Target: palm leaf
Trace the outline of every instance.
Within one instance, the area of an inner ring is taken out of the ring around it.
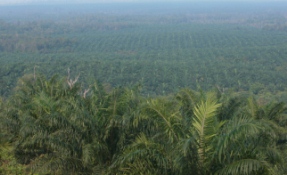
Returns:
[[[136,139],[115,161],[111,168],[121,172],[124,174],[135,174],[139,172],[141,172],[144,174],[148,174],[151,172],[156,172],[160,174],[164,173],[165,174],[168,167],[168,161],[166,156],[167,154],[166,150],[163,145],[159,144],[148,138],[142,133],[136,138]]]
[[[208,93],[207,96],[206,100],[201,101],[194,109],[194,116],[192,124],[194,132],[193,132],[198,146],[199,165],[202,169],[206,165],[204,165],[207,158],[207,152],[209,152],[212,148],[212,143],[211,145],[212,139],[218,134],[219,128],[225,123],[223,122],[217,123],[216,114],[216,113],[218,109],[221,105],[216,101],[216,97],[212,93]]]
[[[232,160],[230,157],[237,154],[234,152],[241,151],[245,146],[247,146],[243,144],[250,138],[258,137],[257,136],[262,130],[262,125],[257,121],[251,118],[242,116],[237,116],[239,117],[234,118],[226,123],[222,130],[222,134],[218,136],[218,140],[214,154],[214,156],[217,155],[217,159],[221,162],[224,160]],[[237,148],[234,147],[235,144]],[[233,152],[228,152],[231,151]]]
[[[242,159],[237,161],[231,164],[227,165],[222,169],[216,172],[217,175],[233,175],[237,174],[244,175],[251,175],[256,174],[259,170],[263,170],[264,166],[262,165],[266,162],[253,159]]]

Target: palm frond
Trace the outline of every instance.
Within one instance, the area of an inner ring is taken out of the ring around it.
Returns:
[[[117,169],[123,172],[124,173],[131,173],[131,170],[134,174],[136,170],[137,171],[140,171],[145,172],[148,170],[150,170],[154,172],[160,172],[166,174],[166,172],[168,168],[168,161],[166,155],[165,149],[163,145],[157,143],[152,140],[147,138],[142,132],[131,145],[124,151],[122,155],[117,158],[115,162],[112,166],[111,168],[119,167],[115,169]],[[139,168],[141,167],[145,169],[132,169],[130,168],[135,167]],[[144,167],[142,166],[143,164],[141,163],[144,163]]]
[[[211,149],[211,142],[212,138],[216,136],[218,134],[218,130],[223,124],[223,122],[217,124],[216,113],[218,109],[218,108],[222,105],[217,102],[215,97],[214,94],[208,94],[206,101],[201,101],[194,109],[194,116],[192,124],[194,131],[194,137],[196,138],[198,146],[199,161],[203,166],[205,159],[206,161],[206,153]]]
[[[230,97],[232,98],[223,99],[222,101],[222,105],[220,109],[219,110],[218,117],[219,115],[220,120],[227,120],[232,118],[238,114],[239,112],[239,110],[243,103],[243,99],[239,97]]]
[[[272,120],[276,120],[280,122],[280,118],[282,114],[283,114],[287,111],[287,107],[286,107],[285,103],[281,102],[277,103],[273,103],[267,106],[267,115],[268,119]]]
[[[263,168],[263,162],[258,160],[252,159],[241,159],[241,160],[234,162],[231,164],[227,165],[222,169],[216,172],[217,175],[232,175],[237,174],[248,175],[257,174],[259,170],[262,170]]]
[[[263,128],[258,121],[257,121],[252,118],[247,117],[243,116],[238,116],[227,122],[224,126],[220,135],[218,135],[218,140],[214,154],[214,155],[218,156],[217,159],[221,162],[224,160],[229,160],[231,161],[229,156],[237,155],[235,154],[236,151],[240,151],[247,145],[244,145],[246,141],[250,138],[252,138],[257,137],[260,132],[261,132]],[[232,147],[234,144],[237,148]],[[230,150],[235,152],[231,153]]]
[[[259,107],[254,97],[249,97],[247,100],[247,111],[250,117],[252,117],[257,118]]]
[[[167,101],[166,99],[157,98],[159,99],[148,100],[146,104],[143,108],[144,115],[143,115],[142,119],[147,119],[148,126],[149,132],[153,133],[159,136],[159,137],[166,138],[172,143],[175,141],[179,140],[179,138],[183,135],[181,119],[182,121],[182,119],[179,113],[179,104],[175,102],[171,101]]]

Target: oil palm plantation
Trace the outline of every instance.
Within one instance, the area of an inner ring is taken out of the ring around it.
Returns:
[[[247,98],[230,94],[223,94],[218,91],[207,92],[184,89],[175,95],[160,97],[146,98],[141,96],[138,87],[132,88],[115,88],[107,92],[101,84],[97,82],[85,89],[78,82],[57,76],[48,79],[40,75],[27,75],[19,79],[14,95],[0,104],[1,112],[1,140],[8,144],[15,160],[26,167],[25,173],[54,174],[178,174],[193,174],[197,175],[214,174],[283,174],[287,172],[285,167],[287,122],[285,103],[272,103],[265,105],[259,105],[254,98]]]

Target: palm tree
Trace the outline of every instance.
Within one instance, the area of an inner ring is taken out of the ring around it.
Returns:
[[[119,153],[123,151],[126,146],[131,143],[131,140],[135,139],[138,132],[140,131],[133,127],[134,119],[138,113],[138,109],[141,99],[138,87],[131,88],[121,88],[121,87],[113,89],[111,92],[106,92],[103,87],[98,82],[95,85],[91,87],[91,92],[89,96],[83,100],[84,102],[83,106],[93,117],[95,121],[95,125],[97,129],[98,137],[105,145],[107,151],[102,153],[104,154],[97,153],[102,156],[104,160],[101,165],[103,167],[109,166]]]
[[[278,147],[278,141],[279,131],[287,131],[270,119],[278,118],[282,119],[282,115],[286,109],[285,105],[282,103],[277,103],[265,106],[259,106],[253,97],[247,99],[246,106],[241,108],[242,112],[234,116],[229,121],[228,119],[222,130],[218,140],[214,156],[218,158],[219,168],[216,174],[282,174],[281,167],[279,166],[283,165],[282,153]]]
[[[0,101],[1,133],[5,139],[18,162],[28,167],[28,172],[44,174],[169,174],[196,174],[200,175],[209,174],[282,174],[286,173],[284,156],[286,155],[286,130],[287,118],[285,114],[286,108],[285,103],[272,103],[265,105],[259,105],[254,98],[245,99],[237,96],[215,92],[194,91],[187,89],[182,90],[174,96],[147,98],[141,97],[138,88],[125,88],[119,87],[107,92],[101,84],[97,82],[84,91],[78,82],[67,84],[67,79],[56,76],[47,79],[43,76],[26,75],[19,80],[14,95],[5,102]]]
[[[190,171],[194,174],[251,174],[276,173],[277,171],[274,165],[281,162],[278,150],[271,146],[273,144],[267,145],[263,143],[273,138],[274,130],[265,122],[254,117],[253,118],[244,113],[243,103],[233,98],[223,101],[218,98],[222,97],[213,92],[204,94],[194,99],[201,99],[192,105],[194,106],[189,108],[189,111],[193,113],[190,117],[191,122],[186,137],[182,138],[177,147],[174,154],[177,154],[174,164],[181,174],[189,174]],[[267,113],[278,114],[284,109],[277,107],[277,111],[269,112]],[[265,140],[268,134],[272,136]],[[223,104],[219,103],[221,100]]]
[[[169,157],[166,146],[157,142],[155,138],[148,138],[144,133],[140,133],[137,137],[133,142],[133,143],[128,146],[115,160],[110,168],[110,173],[113,174],[152,174],[171,174],[170,160],[167,158]]]
[[[124,149],[114,160],[114,162],[110,168],[112,173],[125,174],[173,174],[172,153],[173,145],[182,137],[183,133],[181,129],[181,117],[179,114],[179,105],[177,101],[159,97],[155,99],[148,99],[141,105],[139,114],[134,116],[132,120],[135,133],[132,134],[137,136],[130,139],[130,143]]]
[[[108,152],[104,142],[100,138],[95,124],[97,120],[81,105],[84,99],[80,94],[80,85],[75,83],[73,87],[66,85],[65,80],[54,76],[49,81],[38,75],[36,80],[32,76],[32,79],[26,78],[20,79],[21,84],[16,89],[18,90],[12,99],[14,112],[9,117],[17,116],[18,125],[18,130],[14,131],[16,137],[14,154],[18,161],[24,164],[28,164],[32,171],[43,173],[60,173],[81,174],[93,171],[90,162],[92,154]],[[94,164],[98,160],[93,160]]]
[[[191,172],[195,174],[208,174],[212,173],[213,166],[212,163],[214,162],[212,158],[214,149],[214,143],[216,139],[220,132],[220,130],[224,123],[224,121],[219,121],[216,116],[217,112],[221,105],[216,97],[215,93],[208,93],[201,97],[200,101],[195,104],[192,110],[193,112],[189,129],[184,138],[181,139],[177,146],[175,164],[179,170],[181,174],[187,174]]]

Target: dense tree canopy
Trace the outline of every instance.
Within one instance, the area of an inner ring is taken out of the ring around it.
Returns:
[[[286,40],[287,23],[285,3],[281,2],[259,6],[255,4],[238,2],[224,5],[225,9],[192,3],[142,4],[137,7],[128,3],[114,6],[110,4],[76,6],[50,6],[0,7],[0,174],[93,174],[122,175],[126,174],[205,175],[269,175],[287,174],[287,111]],[[68,67],[68,75],[63,77],[66,73]]]
[[[126,12],[120,12],[113,10],[106,13],[98,11],[102,7],[96,6],[75,8],[59,6],[59,9],[63,8],[64,12],[52,13],[54,7],[26,7],[32,9],[22,11],[11,7],[11,12],[7,12],[5,8],[0,8],[0,96],[9,96],[19,77],[33,72],[35,67],[50,77],[56,72],[63,74],[68,67],[81,75],[81,82],[86,85],[92,84],[94,79],[116,86],[126,86],[140,82],[144,85],[143,90],[145,94],[156,95],[164,95],[175,92],[184,87],[195,89],[199,86],[206,91],[217,85],[223,89],[232,89],[238,91],[247,91],[257,94],[263,94],[269,101],[267,93],[274,95],[279,99],[287,101],[286,85],[286,39],[286,10],[280,11],[280,9],[270,12],[270,9],[258,12],[258,5],[254,11],[247,10],[243,12],[238,9],[233,12],[226,13],[222,11],[217,13],[211,12],[189,4],[177,7],[172,7],[163,14],[157,9],[162,7],[146,6],[142,12],[134,10]],[[40,11],[39,16],[35,15],[34,11]],[[10,13],[10,17],[5,16]]]
[[[124,87],[109,89],[97,82],[86,89],[75,79],[68,77],[64,78],[56,75],[48,79],[44,75],[25,75],[19,79],[12,96],[1,101],[1,174],[12,174],[16,172],[24,174],[34,173],[39,174],[146,174],[194,174],[202,175],[207,174],[286,174],[286,137],[287,131],[286,104],[279,102],[271,102],[267,104],[259,104],[255,98],[235,93],[223,93],[217,90],[207,92],[200,90],[183,89],[174,94],[156,97],[145,97],[141,95],[139,85],[130,88]]]

